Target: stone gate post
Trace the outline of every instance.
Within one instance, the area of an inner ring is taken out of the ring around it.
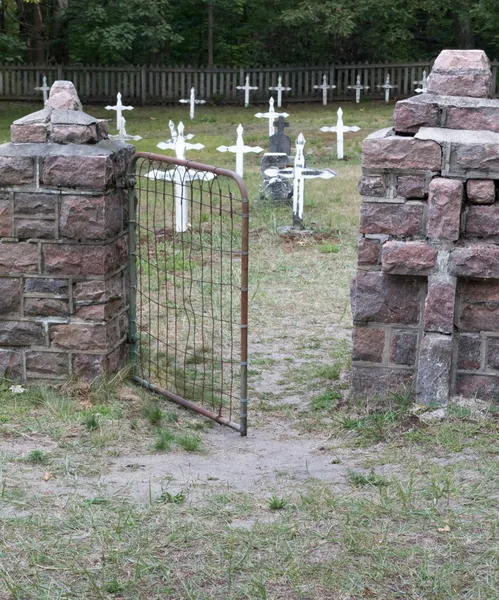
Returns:
[[[106,122],[84,113],[73,83],[58,80],[53,85],[45,108],[16,121],[11,125],[11,142],[0,146],[0,376],[24,380],[33,378],[63,379],[69,376],[93,377],[116,370],[125,355],[128,326],[127,301],[127,190],[126,167],[135,150],[132,146],[108,139]]]

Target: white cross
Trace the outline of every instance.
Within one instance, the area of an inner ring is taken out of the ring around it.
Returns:
[[[389,103],[390,94],[390,90],[392,89],[396,89],[398,86],[390,84],[390,75],[388,74],[387,73],[386,82],[384,85],[380,85],[376,86],[379,87],[385,90],[385,103]]]
[[[273,135],[275,132],[274,124],[274,120],[278,119],[281,115],[285,118],[289,116],[289,114],[285,112],[281,113],[276,113],[274,107],[274,100],[272,96],[269,100],[269,109],[267,113],[256,113],[255,116],[257,118],[267,118],[269,121],[269,137]]]
[[[282,83],[282,78],[280,75],[278,78],[278,85],[274,87],[269,87],[268,89],[272,91],[277,91],[277,107],[281,109],[282,101],[282,92],[285,91],[289,91],[293,88],[283,86]]]
[[[282,177],[294,180],[293,185],[293,226],[303,228],[304,187],[304,180],[317,178],[328,179],[335,177],[336,173],[332,170],[327,168],[323,169],[305,168],[304,150],[305,138],[301,132],[296,139],[296,150],[294,164],[294,168],[287,168],[283,169],[271,168],[265,170],[263,173],[269,177]]]
[[[172,120],[169,120],[169,121],[168,125],[171,132],[171,139],[170,139],[163,143],[158,144],[157,147],[159,147],[163,149],[169,148],[171,146],[165,146],[164,148],[164,144],[168,144],[170,143],[175,144],[176,140],[177,140],[178,134],[174,124]],[[186,134],[188,135],[184,135],[184,139],[187,140],[194,138],[194,134]]]
[[[369,86],[362,86],[361,81],[360,74],[358,74],[356,80],[356,85],[352,86],[348,86],[348,89],[355,89],[356,93],[355,92],[356,103],[360,103],[360,93],[362,89],[369,89]]]
[[[190,170],[184,166],[176,166],[175,168],[167,171],[154,169],[145,176],[151,179],[161,179],[174,182],[175,209],[175,226],[176,232],[185,232],[188,228],[188,219],[189,183],[194,180],[208,181],[216,177],[213,173],[201,171],[194,171]],[[177,159],[185,160],[185,152],[188,150],[201,150],[205,146],[201,144],[194,144],[186,143],[184,135],[184,126],[181,121],[178,126],[178,134],[175,130],[174,125],[172,131],[172,140],[165,142],[161,142],[156,146],[162,149],[174,149]]]
[[[327,77],[325,73],[323,76],[323,83],[320,85],[314,85],[313,87],[316,89],[322,89],[323,93],[323,105],[326,106],[327,104],[327,90],[330,89],[336,89],[337,86],[333,85],[328,85],[327,82]]]
[[[325,126],[320,129],[320,131],[325,132],[337,132],[337,157],[340,161],[344,157],[343,153],[344,145],[343,141],[344,136],[344,132],[348,132],[351,131],[355,132],[361,129],[357,126],[344,126],[342,117],[343,113],[342,109],[340,107],[337,112],[337,125],[331,127]]]
[[[33,88],[38,91],[42,91],[44,104],[44,106],[47,101],[48,97],[48,92],[49,92],[51,88],[47,84],[47,77],[43,75],[43,85],[38,87]]]
[[[236,86],[236,89],[240,89],[245,91],[245,108],[248,108],[249,106],[250,90],[256,90],[260,89],[258,87],[250,86],[249,79],[249,75],[246,76],[245,85],[243,86]]]
[[[128,140],[138,141],[142,139],[142,137],[138,135],[131,135],[127,134],[126,129],[126,120],[122,115],[120,129],[118,134],[109,136],[110,138],[115,139],[121,141],[130,141]]]
[[[195,89],[193,86],[190,91],[190,98],[188,99],[180,99],[179,102],[185,104],[189,103],[190,105],[190,120],[194,119],[195,109],[195,104],[205,104],[207,100],[197,100],[195,97]]]
[[[244,130],[241,124],[237,127],[237,136],[236,145],[228,147],[226,146],[220,146],[216,149],[221,152],[231,152],[236,154],[236,173],[241,177],[243,177],[244,161],[244,154],[251,152],[258,153],[263,151],[263,148],[258,146],[254,147],[246,146],[244,145],[243,136],[243,132]]]
[[[122,110],[133,110],[134,107],[130,106],[124,106],[122,103],[122,96],[120,92],[118,92],[117,97],[117,102],[115,106],[111,106],[109,105],[104,108],[107,110],[116,110],[116,127],[119,132],[121,130]]]
[[[418,81],[413,81],[413,84],[417,85],[421,85],[421,87],[420,88],[416,88],[415,91],[417,93],[423,93],[423,94],[427,93],[427,74],[425,69],[423,72],[422,80]]]

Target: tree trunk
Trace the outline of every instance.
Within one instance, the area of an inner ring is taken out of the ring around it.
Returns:
[[[453,17],[456,40],[457,47],[461,49],[475,49],[475,38],[472,27],[471,19],[468,13],[465,10],[453,13]]]
[[[208,3],[208,67],[214,67],[213,48],[213,5],[212,2]]]

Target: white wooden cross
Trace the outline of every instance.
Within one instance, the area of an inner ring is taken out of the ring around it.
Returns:
[[[193,171],[184,166],[177,166],[173,169],[166,171],[155,169],[146,174],[146,177],[153,179],[161,179],[174,182],[175,209],[175,228],[176,232],[181,233],[187,231],[189,225],[188,220],[189,183],[194,180],[208,181],[216,177],[213,173],[201,171]],[[185,152],[188,150],[201,150],[205,146],[201,144],[194,144],[186,143],[184,135],[184,126],[181,121],[178,126],[178,134],[173,126],[172,135],[175,132],[173,139],[167,142],[161,142],[157,146],[162,149],[174,149],[177,159],[185,160]]]
[[[190,95],[189,99],[180,99],[179,102],[185,104],[189,103],[190,105],[190,120],[194,119],[195,111],[195,105],[198,104],[205,104],[207,100],[199,100],[195,98],[195,89],[193,86],[190,91]]]
[[[413,84],[418,85],[422,86],[417,88],[415,90],[416,93],[423,93],[423,94],[427,93],[427,74],[425,69],[423,72],[422,80],[418,81],[413,81]]]
[[[168,123],[171,134],[172,137],[164,143],[161,143],[156,146],[159,147],[163,149],[163,144],[173,143],[173,145],[176,141],[178,136],[178,133],[172,120],[169,120],[169,123]],[[184,133],[184,140],[188,140],[193,138],[195,134],[189,134],[185,135]]]
[[[259,88],[254,86],[250,86],[249,79],[249,75],[246,76],[245,85],[243,86],[236,86],[236,89],[244,90],[245,94],[244,100],[245,104],[245,108],[248,108],[249,106],[250,90],[258,90]]]
[[[358,74],[356,80],[356,85],[352,86],[348,86],[348,89],[355,89],[355,93],[356,103],[360,103],[360,94],[361,90],[365,89],[369,89],[369,86],[365,86],[361,84],[361,79],[360,74]]]
[[[285,118],[289,116],[287,112],[279,113],[275,112],[274,105],[274,100],[272,96],[269,100],[269,109],[267,113],[256,113],[255,116],[257,118],[267,118],[269,121],[269,137],[275,133],[274,120],[278,119],[281,115]]]
[[[293,180],[293,226],[303,229],[304,191],[304,180],[317,178],[328,179],[335,177],[336,173],[329,168],[323,169],[306,168],[305,165],[304,151],[305,139],[301,132],[296,139],[296,150],[294,164],[294,168],[287,168],[283,169],[271,168],[265,170],[263,173],[269,177],[282,177]]]
[[[216,149],[221,152],[231,152],[236,154],[236,173],[241,177],[243,177],[244,163],[244,154],[251,152],[258,153],[263,151],[263,148],[258,146],[254,147],[246,146],[244,145],[243,136],[243,127],[240,123],[237,129],[237,138],[235,146],[220,146]]]
[[[120,92],[118,92],[117,97],[117,102],[115,106],[111,106],[109,105],[104,108],[107,110],[116,110],[116,127],[119,132],[121,130],[122,110],[133,110],[134,107],[130,106],[124,106],[122,103],[122,96]]]
[[[396,89],[398,86],[390,84],[390,75],[388,74],[387,73],[386,82],[384,85],[380,85],[376,86],[379,87],[385,90],[385,103],[389,103],[390,94],[390,90],[392,89]]]
[[[273,87],[269,87],[268,89],[272,91],[277,91],[277,107],[281,109],[282,101],[282,92],[285,91],[289,91],[293,88],[283,86],[282,83],[282,78],[280,75],[278,78],[278,82],[277,86]]]
[[[357,126],[344,126],[342,117],[343,113],[341,106],[337,112],[337,125],[331,127],[325,126],[320,129],[320,131],[325,132],[337,132],[337,158],[340,160],[344,158],[344,132],[348,132],[351,131],[355,132],[361,129]]]
[[[327,106],[327,97],[328,93],[327,90],[330,89],[336,89],[337,86],[333,85],[328,85],[327,82],[327,77],[325,73],[323,76],[323,83],[320,85],[314,85],[313,87],[316,89],[322,89],[323,95],[323,106]]]
[[[108,137],[121,141],[127,141],[131,140],[134,141],[138,141],[142,139],[142,137],[138,135],[131,135],[127,134],[126,129],[126,120],[122,115],[121,122],[119,132],[117,135],[112,135]]]
[[[47,77],[43,75],[43,85],[38,87],[33,88],[38,91],[42,91],[44,104],[44,106],[47,101],[48,97],[48,92],[49,92],[51,88],[47,84]]]

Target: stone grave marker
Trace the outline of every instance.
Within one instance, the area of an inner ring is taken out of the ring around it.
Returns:
[[[282,103],[282,92],[285,91],[291,91],[292,88],[283,86],[282,83],[282,78],[280,75],[278,78],[278,82],[277,86],[273,87],[269,87],[268,89],[272,91],[277,91],[277,107],[281,109]]]
[[[190,119],[193,120],[195,115],[195,105],[198,104],[206,104],[206,100],[204,100],[196,99],[195,94],[195,88],[191,87],[189,99],[180,99],[179,102],[183,104],[189,104],[190,106]]]
[[[291,144],[291,140],[284,132],[285,128],[289,126],[289,123],[285,121],[284,116],[279,116],[277,122],[277,132],[272,135],[269,139],[269,151],[263,155],[260,165],[260,168],[264,179],[260,189],[260,197],[277,203],[289,203],[292,197],[293,189],[288,179],[280,177],[278,173],[270,177],[265,174],[266,169],[274,167],[279,169],[287,167],[290,162]]]
[[[426,93],[398,102],[394,109],[394,127],[369,135],[364,142],[362,160],[363,174],[358,186],[362,199],[358,264],[358,271],[352,287],[353,339],[352,394],[365,398],[396,390],[402,386],[414,386],[417,402],[446,404],[452,395],[496,400],[499,392],[499,203],[497,199],[499,175],[499,100],[491,98],[492,74],[487,56],[480,50],[445,50],[436,59]]]
[[[236,173],[241,177],[243,177],[244,171],[244,154],[249,152],[258,153],[263,152],[263,148],[258,146],[252,147],[244,145],[243,134],[244,130],[241,124],[237,127],[237,138],[235,146],[220,146],[216,149],[221,152],[231,152],[236,154]]]

